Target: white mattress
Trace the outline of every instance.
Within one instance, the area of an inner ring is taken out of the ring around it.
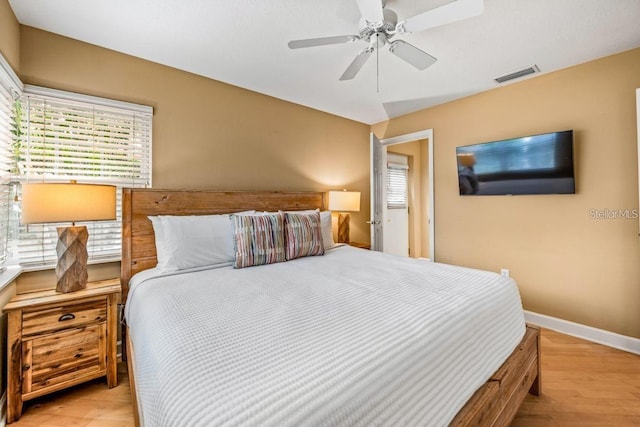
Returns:
[[[235,270],[229,266],[158,277],[151,270],[134,277],[125,310],[134,348],[137,392],[144,426],[182,426],[253,425],[258,426],[447,425],[475,391],[497,370],[524,336],[525,324],[519,294],[514,280],[493,273],[383,254],[349,247],[338,247],[319,257],[309,257],[283,263]]]

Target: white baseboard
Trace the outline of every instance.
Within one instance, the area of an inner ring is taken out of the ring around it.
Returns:
[[[579,338],[632,353],[640,355],[640,339],[627,336],[584,325],[549,316],[524,310],[526,322],[535,325]]]

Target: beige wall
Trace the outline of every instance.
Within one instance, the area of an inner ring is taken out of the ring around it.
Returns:
[[[591,219],[589,209],[638,209],[638,167],[636,130],[635,89],[640,87],[640,48],[520,82],[398,118],[372,127],[379,138],[387,138],[429,128],[434,128],[436,260],[495,271],[502,267],[510,269],[519,286],[525,309],[635,337],[640,337],[640,248],[637,219]],[[577,195],[459,197],[457,189],[456,146],[565,129],[574,129],[576,147]]]
[[[19,24],[7,0],[0,0],[0,52],[16,73],[19,73],[20,67],[20,35]]]
[[[305,190],[312,191],[348,188],[362,193],[362,211],[351,215],[351,236],[353,241],[369,241],[369,228],[365,221],[369,218],[369,126],[147,61],[29,27],[21,26],[21,79],[27,83],[154,106],[153,133],[153,186],[157,188],[200,188],[234,190]],[[32,279],[22,277],[21,282]]]

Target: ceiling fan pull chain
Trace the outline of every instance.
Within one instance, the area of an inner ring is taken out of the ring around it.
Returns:
[[[376,33],[376,85],[377,93],[379,93],[379,43],[379,33]]]

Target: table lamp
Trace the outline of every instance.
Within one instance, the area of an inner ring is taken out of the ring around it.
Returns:
[[[88,255],[86,246],[89,234],[86,226],[75,226],[75,221],[116,220],[116,187],[110,185],[80,184],[73,181],[69,183],[30,183],[22,184],[22,203],[21,224],[72,222],[72,227],[57,227],[58,239],[56,248],[58,259],[55,270],[57,279],[56,291],[63,293],[74,292],[85,288],[88,279],[87,264]]]
[[[329,210],[339,212],[338,221],[338,243],[350,243],[349,232],[349,227],[350,217],[348,212],[358,212],[360,209],[360,192],[345,191],[329,191],[328,196],[329,200],[328,207]]]

